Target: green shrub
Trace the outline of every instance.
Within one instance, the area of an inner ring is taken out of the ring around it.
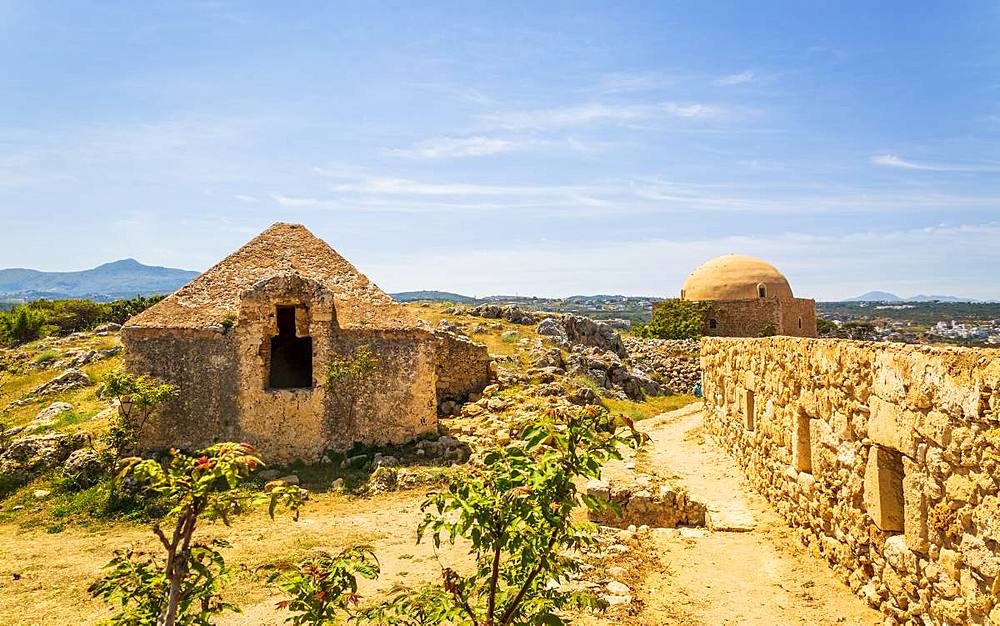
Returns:
[[[633,330],[634,335],[646,338],[671,339],[697,339],[701,337],[708,318],[713,308],[712,303],[677,299],[670,299],[658,303],[654,306],[652,318],[649,323],[635,326]]]
[[[22,305],[6,313],[0,313],[0,342],[10,345],[17,345],[36,340],[45,334],[48,317],[43,311],[36,310],[26,305]]]
[[[468,547],[477,567],[467,573],[444,567],[441,584],[429,584],[415,590],[400,590],[389,601],[369,610],[364,617],[373,623],[403,626],[434,625],[463,626],[566,625],[562,616],[569,609],[606,608],[607,602],[587,591],[567,591],[562,585],[579,575],[583,565],[574,553],[597,544],[592,524],[575,522],[573,512],[580,506],[600,512],[615,508],[608,502],[591,496],[577,486],[584,479],[600,479],[602,465],[610,459],[622,459],[621,448],[640,446],[645,438],[628,419],[616,418],[595,406],[567,412],[553,407],[523,428],[518,443],[489,451],[483,458],[483,466],[452,478],[446,491],[430,494],[422,506],[424,517],[418,528],[417,542],[429,537],[437,549],[443,542],[455,544],[460,538]]]
[[[228,525],[232,516],[251,503],[268,503],[268,511],[272,519],[278,506],[285,506],[297,513],[307,494],[295,486],[278,486],[265,493],[249,495],[238,487],[263,464],[250,444],[226,442],[213,445],[200,452],[200,456],[188,456],[173,449],[165,464],[154,460],[129,459],[117,480],[130,479],[149,493],[159,495],[171,506],[164,522],[174,527],[163,530],[159,522],[151,528],[162,546],[163,557],[125,550],[115,552],[114,557],[105,567],[106,575],[89,587],[90,594],[118,606],[119,612],[110,618],[109,623],[122,625],[153,624],[168,626],[211,623],[212,617],[238,608],[222,599],[221,591],[230,571],[218,549],[228,545],[218,540],[203,542],[193,540],[199,521],[219,520]]]
[[[119,324],[123,324],[130,318],[162,300],[166,296],[160,295],[146,297],[138,296],[135,298],[124,300],[117,300],[105,305],[107,309],[105,321]]]
[[[45,350],[37,355],[32,361],[35,365],[40,365],[52,362],[61,355],[57,350]]]
[[[276,566],[274,571],[268,578],[268,582],[275,585],[291,598],[278,603],[278,607],[294,614],[285,621],[296,626],[311,624],[336,624],[339,614],[348,612],[351,605],[357,604],[358,576],[371,580],[377,578],[380,571],[379,562],[369,546],[350,547],[337,555],[321,552],[294,564]]]

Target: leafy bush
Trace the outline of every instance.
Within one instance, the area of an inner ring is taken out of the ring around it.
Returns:
[[[119,605],[119,611],[108,621],[112,624],[174,626],[178,624],[209,624],[213,616],[238,608],[221,600],[220,591],[230,573],[218,548],[225,546],[219,542],[201,543],[192,541],[196,527],[200,520],[219,520],[228,525],[231,517],[249,503],[268,502],[271,518],[279,504],[297,512],[305,498],[305,492],[295,486],[278,486],[266,493],[248,496],[237,487],[263,464],[250,444],[220,443],[204,449],[197,458],[172,450],[166,464],[153,460],[129,459],[117,478],[118,482],[128,478],[152,494],[162,497],[172,506],[166,516],[174,521],[174,528],[165,532],[157,522],[152,529],[166,553],[162,561],[154,556],[130,551],[118,551],[105,568],[107,574],[88,589],[92,595]]]
[[[69,299],[67,300],[39,300],[23,306],[45,313],[49,324],[53,325],[55,334],[66,334],[86,330],[106,320],[107,304],[80,299]]]
[[[819,336],[831,336],[835,335],[839,328],[838,325],[831,321],[821,318],[817,318],[817,332]]]
[[[61,354],[56,350],[44,350],[33,358],[32,362],[37,365],[40,365],[52,362]]]
[[[2,391],[4,385],[9,378],[19,374],[21,370],[21,366],[18,360],[13,357],[12,355],[0,353],[0,391]]]
[[[114,398],[119,401],[120,409],[113,417],[109,429],[101,438],[107,447],[112,467],[121,457],[135,452],[142,429],[155,407],[178,395],[179,388],[170,384],[161,384],[157,381],[143,376],[137,377],[122,371],[115,371],[107,374],[99,391],[100,396],[106,398]]]
[[[285,621],[298,626],[305,624],[335,624],[338,614],[349,611],[349,607],[358,603],[357,576],[371,580],[378,576],[380,569],[377,558],[368,546],[355,546],[347,549],[335,556],[324,552],[309,557],[293,565],[277,566],[268,579],[269,583],[275,584],[292,599],[278,602],[278,607],[295,613]]]
[[[468,577],[448,567],[442,570],[442,583],[415,590],[401,590],[388,602],[370,610],[364,617],[379,624],[472,626],[549,625],[565,624],[564,610],[576,608],[604,608],[607,604],[591,593],[563,591],[559,585],[581,570],[579,560],[572,555],[582,549],[596,544],[592,525],[573,522],[572,513],[579,504],[596,511],[607,511],[612,505],[578,490],[578,479],[600,478],[602,465],[610,459],[620,459],[622,446],[637,447],[645,440],[629,420],[610,416],[607,412],[593,406],[568,412],[551,407],[542,418],[524,426],[519,443],[486,453],[482,469],[451,479],[447,492],[431,493],[423,504],[424,518],[418,528],[418,543],[429,534],[437,548],[444,541],[454,544],[459,537],[468,542],[477,567]]]
[[[123,324],[130,318],[162,300],[166,296],[160,295],[146,297],[138,296],[135,298],[124,300],[117,300],[107,304],[104,321]]]
[[[677,299],[671,299],[659,302],[654,307],[651,321],[647,324],[638,325],[633,328],[633,334],[640,337],[666,339],[697,339],[701,337],[708,318],[713,308],[712,303]]]
[[[327,366],[326,376],[328,384],[333,385],[340,383],[346,383],[350,385],[355,385],[359,383],[374,370],[376,365],[375,356],[368,345],[360,345],[348,359],[334,355]]]
[[[0,313],[0,342],[10,345],[17,345],[33,341],[45,335],[48,316],[43,312],[25,305],[16,307],[11,312]]]
[[[111,322],[122,324],[128,319],[163,299],[163,296],[141,297],[104,303],[81,299],[49,300],[40,300],[15,306],[10,312],[0,312],[0,343],[15,345],[28,342],[50,334],[58,334],[62,335],[90,329],[100,324]]]

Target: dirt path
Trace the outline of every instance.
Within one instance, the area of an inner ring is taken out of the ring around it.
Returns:
[[[836,579],[822,561],[808,553],[782,519],[771,510],[764,499],[748,490],[734,461],[702,435],[700,405],[694,405],[642,423],[652,440],[649,446],[633,460],[638,471],[655,474],[684,485],[694,498],[708,505],[708,529],[661,529],[652,531],[645,567],[648,572],[638,590],[643,609],[632,619],[635,624],[746,625],[850,624],[875,625],[884,623],[881,615],[867,606]]]
[[[621,559],[636,602],[604,616],[588,616],[579,621],[582,626],[767,625],[881,624],[883,619],[851,594],[824,565],[798,544],[792,532],[761,498],[748,492],[733,461],[701,436],[700,406],[696,405],[642,423],[653,440],[634,460],[640,470],[676,480],[707,505],[712,529],[655,530]],[[440,578],[440,564],[429,543],[414,546],[414,532],[424,491],[418,490],[356,500],[333,494],[316,494],[297,523],[283,517],[271,522],[262,512],[237,519],[231,529],[217,524],[203,528],[205,534],[232,542],[225,555],[235,575],[226,597],[245,611],[219,621],[225,625],[278,624],[286,617],[274,609],[280,596],[267,588],[254,571],[260,565],[280,559],[296,558],[318,547],[333,551],[355,543],[371,543],[380,558],[383,575],[377,583],[364,583],[362,593],[371,599],[398,583],[413,586]],[[0,526],[0,624],[89,624],[109,615],[107,607],[89,597],[85,588],[98,577],[112,550],[133,545],[152,547],[155,542],[147,527],[118,523],[95,530],[71,527],[58,534],[6,524]],[[441,558],[451,566],[468,564],[461,552],[451,548]],[[625,463],[607,467],[609,475],[625,473]]]

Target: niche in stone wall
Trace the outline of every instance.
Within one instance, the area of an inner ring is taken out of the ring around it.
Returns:
[[[298,336],[296,330],[296,312],[299,307],[278,305],[275,311],[278,334],[270,339],[269,380],[269,389],[280,389],[312,388],[313,384],[312,359],[312,336]]]
[[[902,456],[899,452],[876,445],[871,445],[864,480],[864,500],[866,511],[879,529],[892,532],[902,532],[904,528],[904,501]]]
[[[811,428],[811,417],[807,414],[801,411],[796,416],[792,436],[792,465],[796,471],[812,473]]]
[[[755,429],[755,405],[754,392],[749,389],[740,389],[740,399],[739,397],[741,410],[744,421],[744,427],[751,432]]]

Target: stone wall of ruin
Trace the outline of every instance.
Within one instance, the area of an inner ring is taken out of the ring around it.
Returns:
[[[708,318],[717,320],[716,328],[712,328],[707,320],[703,330],[705,336],[757,337],[768,334],[808,337],[816,337],[816,324],[815,301],[806,299],[792,299],[761,298],[749,300],[713,301],[714,307]],[[800,329],[799,319],[803,321]]]
[[[781,337],[763,339],[705,339],[701,347],[707,429],[738,460],[752,486],[767,497],[815,552],[825,558],[853,591],[903,624],[1000,624],[1000,351]]]
[[[326,390],[325,431],[329,447],[344,449],[355,442],[370,443],[402,443],[427,432],[437,432],[437,420],[435,387],[436,343],[433,335],[426,331],[338,331],[332,340],[332,352],[347,357],[357,354],[359,348],[366,347],[374,357],[374,368],[360,380],[331,383]]]
[[[437,400],[439,404],[446,400],[454,400],[464,402],[470,394],[480,392],[492,381],[492,360],[486,347],[459,335],[443,332],[436,332],[437,348]]]
[[[421,434],[437,431],[436,393],[438,340],[427,330],[351,330],[339,328],[332,294],[320,283],[292,274],[281,274],[258,284],[243,294],[239,316],[229,328],[218,326],[201,330],[124,328],[128,370],[180,386],[180,396],[158,411],[141,437],[144,449],[157,450],[173,447],[198,449],[223,440],[245,441],[257,447],[267,463],[287,464],[297,460],[317,463],[328,449],[346,449],[356,442],[372,444],[402,443]],[[295,306],[296,335],[312,338],[312,386],[307,388],[270,389],[270,339],[278,333],[275,312],[277,305]],[[327,380],[327,368],[334,359],[353,360],[363,346],[372,354],[372,367],[356,380],[342,380],[334,384]]]
[[[781,321],[778,331],[780,335],[799,337],[817,337],[816,306],[814,300],[796,298],[781,301],[779,310]]]
[[[181,393],[150,418],[141,436],[142,444],[146,449],[161,450],[176,447],[186,449],[199,449],[217,442],[231,440],[239,436],[239,407],[238,402],[239,372],[235,357],[235,341],[233,335],[211,330],[178,330],[167,333],[158,330],[127,328],[122,331],[126,369],[177,385]]]

